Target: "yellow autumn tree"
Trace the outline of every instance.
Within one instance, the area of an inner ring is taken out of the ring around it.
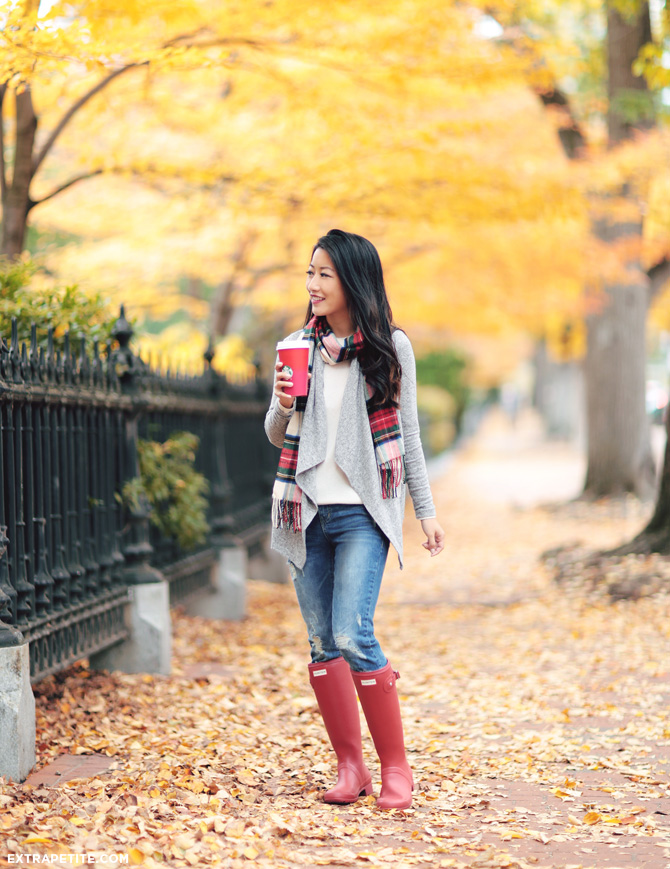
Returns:
[[[220,151],[207,114],[178,96],[184,78],[175,89],[175,75],[193,75],[211,96],[232,93],[231,106],[219,114],[223,122],[237,107],[244,116],[250,96],[257,111],[271,109],[278,94],[320,99],[322,75],[342,69],[363,88],[401,88],[417,74],[425,82],[438,73],[445,43],[452,39],[457,16],[449,5],[437,11],[424,1],[391,4],[381,16],[372,3],[251,3],[239,6],[225,2],[206,3],[195,0],[148,3],[138,0],[41,4],[25,0],[2,3],[5,51],[0,63],[1,97],[9,102],[7,116],[14,112],[15,156],[11,180],[3,164],[3,252],[11,256],[21,251],[27,214],[36,206],[80,180],[102,172],[125,171],[163,178],[172,176],[208,184],[246,181],[244,161],[232,173],[227,152]],[[57,141],[67,141],[66,131],[86,170],[36,191],[47,172],[39,172]],[[198,162],[185,163],[181,149],[180,120],[202,125],[197,147],[191,138],[189,151],[199,148]],[[153,105],[160,128],[134,110],[143,94]],[[106,135],[102,150],[95,146],[101,132],[116,136],[116,148]],[[237,159],[246,150],[238,140],[234,146]],[[255,170],[254,182],[263,185],[253,162],[245,168]],[[96,111],[106,103],[112,113],[106,116]],[[502,71],[488,62],[489,77]],[[407,29],[416,14],[422,26]]]
[[[152,321],[165,321],[182,309],[197,324],[242,302],[295,318],[304,303],[300,271],[314,239],[323,230],[338,224],[374,237],[384,256],[398,321],[463,331],[475,329],[498,333],[539,324],[548,310],[577,305],[580,265],[581,201],[552,134],[551,126],[529,94],[524,77],[529,61],[477,34],[481,13],[474,7],[392,2],[382,13],[375,5],[357,4],[286,4],[281,11],[252,3],[231,20],[228,7],[181,3],[174,18],[159,4],[82,5],[65,21],[57,4],[42,19],[42,39],[51,39],[60,62],[24,70],[42,125],[59,133],[50,152],[51,172],[30,182],[40,229],[71,233],[76,243],[48,252],[49,268],[68,280],[80,280],[132,304]],[[37,38],[27,25],[13,37],[35,56]],[[81,64],[68,64],[76,39],[87,33]],[[77,113],[67,115],[74,75],[87,64],[86,76],[75,81]],[[70,179],[97,173],[100,176],[67,187]],[[557,244],[566,252],[559,260],[552,254]],[[110,73],[105,58],[116,57]]]

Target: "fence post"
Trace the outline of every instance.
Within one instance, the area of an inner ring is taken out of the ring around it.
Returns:
[[[21,632],[4,621],[9,615],[8,609],[9,598],[0,587],[0,660],[0,775],[16,781],[23,781],[34,767],[36,760],[35,746],[36,730],[35,701],[30,682],[30,669],[29,646]],[[5,525],[0,530],[0,558],[3,562],[8,541]],[[0,570],[4,570],[4,565],[0,565]]]
[[[149,564],[153,550],[149,538],[149,507],[145,499],[140,498],[138,504],[123,509],[125,520],[122,542],[123,565],[120,569],[120,580],[129,586],[131,600],[126,612],[126,621],[129,632],[129,639],[89,657],[92,668],[117,669],[126,672],[147,672],[169,674],[172,640],[169,593],[169,585],[162,573]],[[123,304],[112,332],[119,344],[110,361],[120,382],[122,391],[130,400],[124,416],[121,470],[121,478],[115,481],[119,492],[125,482],[139,475],[138,436],[138,418],[143,409],[143,402],[138,393],[142,383],[143,363],[132,351],[129,346],[133,331],[125,316]]]
[[[0,775],[18,781],[23,781],[36,763],[35,739],[36,731],[35,703],[30,682],[29,644],[16,626],[17,594],[10,581],[8,560],[6,555],[9,542],[5,520],[5,482],[4,463],[7,459],[3,439],[7,408],[0,405],[0,513]],[[0,336],[0,382],[7,379],[9,358],[8,348]]]

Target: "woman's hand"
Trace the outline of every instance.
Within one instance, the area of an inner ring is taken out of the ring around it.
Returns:
[[[278,397],[280,403],[284,408],[288,409],[292,407],[294,403],[294,397],[285,394],[284,389],[292,387],[293,383],[290,378],[289,374],[283,370],[283,365],[279,360],[274,367],[276,372],[274,389],[274,395]],[[308,380],[311,380],[311,373],[308,373]]]
[[[284,389],[292,387],[293,384],[288,373],[284,371],[282,362],[278,361],[275,366],[275,376],[274,395],[278,397],[280,403],[284,408],[288,409],[292,407],[294,402],[294,397],[285,394]]]
[[[444,548],[444,544],[445,532],[435,517],[421,520],[422,531],[426,534],[427,540],[421,545],[429,551],[432,557],[440,553]]]

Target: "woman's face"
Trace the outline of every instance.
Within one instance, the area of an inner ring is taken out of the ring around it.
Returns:
[[[335,324],[344,321],[350,322],[346,296],[339,277],[327,252],[320,248],[315,248],[307,275],[306,286],[310,297],[313,313],[318,316],[327,318],[331,327],[337,332]]]

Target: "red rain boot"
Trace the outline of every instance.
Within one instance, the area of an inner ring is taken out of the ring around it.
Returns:
[[[351,671],[375,747],[381,762],[382,789],[376,805],[381,809],[408,809],[412,802],[413,778],[405,753],[403,731],[396,682],[398,675],[388,662],[385,667],[377,671],[367,672]]]
[[[323,800],[327,803],[346,804],[355,802],[360,796],[372,793],[371,775],[363,760],[359,710],[350,668],[341,656],[323,663],[313,663],[309,665],[309,676],[330,741],[338,759],[338,783],[323,794]]]

